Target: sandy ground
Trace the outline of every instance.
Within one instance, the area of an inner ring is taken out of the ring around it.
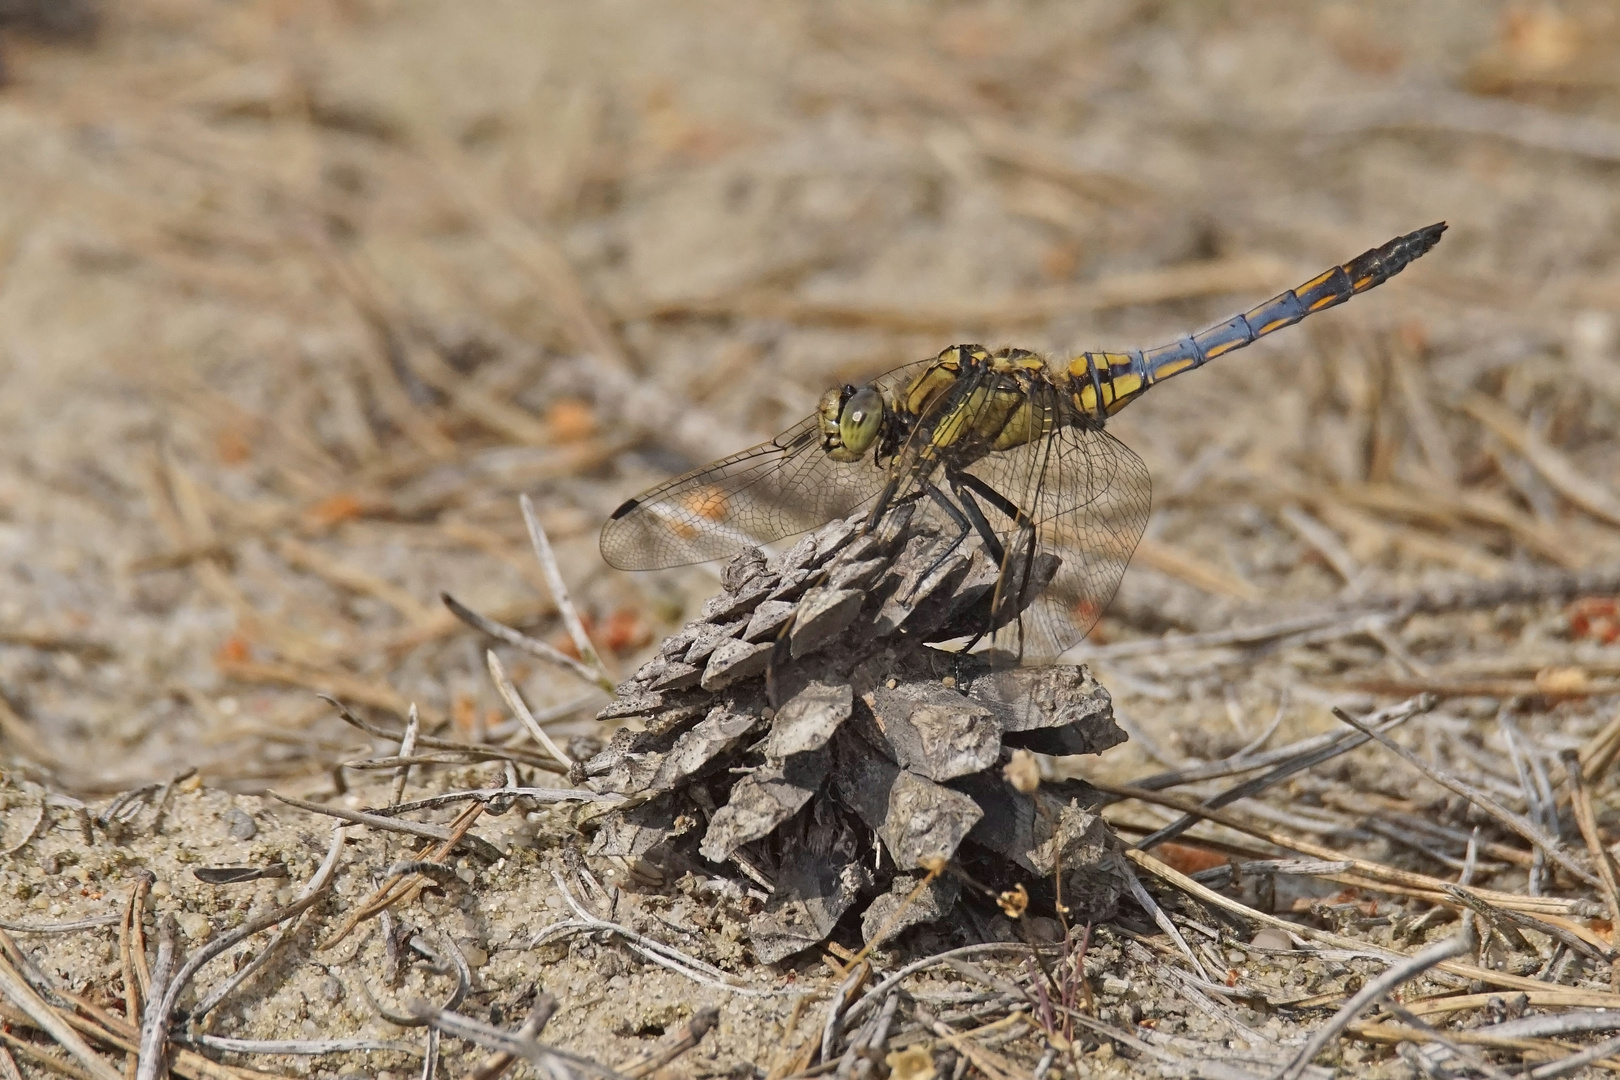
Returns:
[[[257,798],[267,788],[328,799],[331,762],[373,752],[314,695],[331,692],[391,723],[414,701],[427,722],[467,740],[511,727],[483,669],[482,642],[442,611],[441,591],[562,642],[515,500],[531,494],[615,675],[623,675],[715,590],[714,567],[628,576],[603,567],[594,540],[607,511],[647,484],[776,432],[809,412],[823,388],[972,339],[1060,352],[1159,345],[1432,220],[1451,223],[1438,249],[1378,291],[1155,391],[1110,424],[1153,472],[1156,508],[1145,542],[1089,655],[1134,740],[1080,771],[1116,779],[1233,752],[1282,712],[1277,740],[1332,728],[1331,705],[1360,711],[1430,688],[1448,702],[1412,743],[1516,787],[1496,715],[1505,702],[1539,756],[1582,745],[1614,714],[1620,659],[1610,608],[1543,602],[1422,615],[1386,629],[1260,650],[1109,654],[1119,644],[1373,594],[1620,562],[1620,19],[1608,3],[733,4],[332,2],[145,0],[109,8],[93,43],[49,42],[0,24],[7,82],[0,90],[0,746],[12,759],[8,847],[43,782],[93,801],[197,767],[201,790],[177,792],[164,829],[47,874],[47,861],[78,843],[65,810],[7,867],[0,918],[76,918],[92,890],[118,896],[130,864],[151,867],[171,891],[156,904],[221,917],[252,905],[188,883],[182,864],[283,854],[301,881],[326,849],[326,826]],[[724,1001],[721,1035],[692,1075],[726,1074],[782,1043],[791,1008],[699,992],[637,966],[623,995],[602,991],[593,945],[541,960],[564,1003],[551,1031],[614,1062],[672,1021],[640,1016],[662,994],[683,1010]],[[509,948],[559,896],[539,872],[469,916],[509,1020],[536,958]],[[1283,807],[1328,806],[1336,783],[1445,817],[1443,794],[1368,751],[1288,790]],[[556,669],[507,657],[535,708],[578,702],[559,737],[595,736],[600,693]],[[271,991],[318,1031],[339,1014],[364,1027],[352,988],[320,1003],[321,959]],[[232,848],[218,818],[232,804],[265,821],[261,840]],[[536,871],[576,839],[549,817],[537,825]],[[218,1025],[286,1031],[283,1013],[226,1012]],[[59,970],[105,979],[105,938]],[[344,874],[396,858],[376,837]],[[431,919],[463,911],[453,889]]]

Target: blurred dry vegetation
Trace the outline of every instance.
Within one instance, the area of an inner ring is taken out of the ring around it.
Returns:
[[[100,795],[197,766],[211,788],[332,792],[327,769],[356,745],[318,691],[392,723],[414,701],[428,726],[467,741],[514,731],[484,675],[483,643],[442,608],[441,591],[565,645],[515,504],[530,493],[613,674],[623,676],[717,587],[712,567],[628,577],[600,564],[594,534],[610,508],[649,483],[772,434],[810,411],[823,388],[972,340],[1060,352],[1161,344],[1432,220],[1451,223],[1438,249],[1378,291],[1153,392],[1110,426],[1146,460],[1156,482],[1154,520],[1117,601],[1087,648],[1134,739],[1088,769],[1116,777],[1230,755],[1277,721],[1289,738],[1332,727],[1331,704],[1361,711],[1425,689],[1448,698],[1419,745],[1509,799],[1530,790],[1493,720],[1506,703],[1537,762],[1591,743],[1620,700],[1620,613],[1611,594],[1435,612],[1268,649],[1129,651],[1127,643],[1278,617],[1306,605],[1620,564],[1620,14],[1613,3],[1297,2],[1290,0],[801,4],[376,0],[133,0],[118,4],[0,1],[0,748],[65,789]],[[1346,804],[1327,777],[1302,777],[1267,820],[1323,837],[1370,813],[1421,815],[1446,801],[1384,756],[1329,773],[1363,794]],[[563,735],[596,734],[591,686],[514,656],[508,664],[534,709],[579,703]],[[1133,803],[1114,818],[1147,832],[1172,817]]]
[[[0,739],[74,787],[107,789],[197,763],[211,781],[244,788],[315,769],[342,736],[312,688],[387,711],[412,701],[471,735],[498,721],[472,638],[436,602],[442,590],[549,634],[550,602],[522,546],[513,495],[530,491],[619,670],[715,586],[703,570],[631,578],[602,568],[592,538],[606,511],[641,485],[774,432],[809,411],[821,388],[971,339],[1054,350],[1156,344],[1432,219],[1452,222],[1443,246],[1388,288],[1158,392],[1116,422],[1157,481],[1156,521],[1099,641],[1230,620],[1232,601],[1278,603],[1447,574],[1490,579],[1525,564],[1579,566],[1618,557],[1620,18],[1612,4],[1073,3],[721,5],[146,0],[95,8],[10,2],[0,10],[7,83],[0,91]],[[1412,673],[1367,641],[1338,644],[1309,660],[1333,676]],[[1227,724],[1225,700],[1176,679],[1161,730]],[[1524,438],[1551,447],[1594,498],[1574,501],[1524,453]],[[519,681],[542,706],[579,695],[561,676],[525,667]],[[1261,712],[1275,689],[1245,678],[1224,693]],[[1407,647],[1468,653],[1450,629]],[[1585,675],[1620,675],[1610,648]],[[1508,682],[1547,667],[1521,659]]]

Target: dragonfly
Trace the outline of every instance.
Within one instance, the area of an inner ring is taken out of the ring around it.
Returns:
[[[1050,360],[1027,350],[960,344],[862,383],[835,386],[820,398],[816,412],[771,440],[676,477],[624,502],[611,515],[599,537],[602,556],[619,570],[651,570],[725,558],[866,510],[862,531],[871,532],[891,508],[908,502],[939,526],[938,566],[974,534],[1000,570],[986,627],[965,649],[984,641],[1032,663],[1053,660],[1085,637],[1112,599],[1148,521],[1152,481],[1140,457],[1106,431],[1106,420],[1158,382],[1198,367],[1378,286],[1434,247],[1447,226],[1444,221],[1393,239],[1250,309],[1158,349],[1083,353],[1069,360]]]

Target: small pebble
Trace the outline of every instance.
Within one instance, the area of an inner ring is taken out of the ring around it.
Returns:
[[[1286,932],[1275,928],[1266,928],[1259,931],[1251,940],[1251,945],[1257,948],[1276,950],[1288,950],[1293,948],[1293,944]]]
[[[343,999],[345,993],[343,984],[338,978],[329,975],[322,979],[319,988],[320,997],[329,1003],[335,1004]]]
[[[200,913],[192,912],[184,912],[176,915],[176,923],[189,942],[196,943],[204,942],[213,936],[214,929],[210,920]]]
[[[468,944],[460,946],[463,956],[471,968],[482,968],[488,961],[488,953],[483,949],[475,945]]]
[[[228,829],[230,836],[239,841],[251,840],[257,834],[257,827],[253,818],[245,812],[234,807],[221,816]]]

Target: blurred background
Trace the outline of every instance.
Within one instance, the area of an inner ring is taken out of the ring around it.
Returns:
[[[0,0],[0,747],[71,787],[98,792],[200,766],[207,780],[247,791],[319,775],[354,740],[316,691],[386,715],[413,703],[464,738],[498,737],[505,718],[483,672],[483,642],[443,611],[440,592],[564,642],[523,532],[516,495],[532,494],[599,645],[620,675],[716,588],[717,567],[630,576],[606,569],[594,540],[607,511],[651,482],[771,435],[809,412],[823,388],[972,340],[1061,352],[1160,345],[1433,220],[1451,223],[1438,249],[1381,289],[1149,394],[1110,426],[1148,462],[1157,486],[1150,534],[1094,644],[1229,625],[1238,612],[1620,560],[1620,10],[1613,3],[1301,2],[1294,0],[799,4],[385,0]],[[1567,709],[1588,710],[1620,673],[1612,600],[1404,624],[1397,635],[1302,646],[1267,667],[1211,662],[1102,667],[1123,711],[1173,759],[1222,753],[1213,731],[1244,742],[1289,694],[1301,725],[1339,703],[1422,682],[1489,679],[1498,692],[1560,677]],[[578,704],[577,733],[604,699],[568,674],[510,658],[531,705]]]

